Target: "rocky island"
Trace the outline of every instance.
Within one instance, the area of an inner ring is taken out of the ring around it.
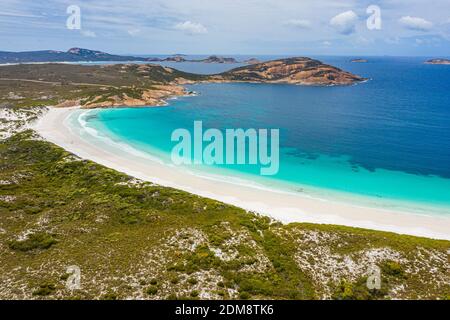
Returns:
[[[234,64],[239,63],[236,59],[228,57],[224,57],[218,56],[213,55],[203,59],[187,59],[183,56],[179,55],[175,55],[175,56],[168,57],[164,59],[159,60],[159,61],[176,62],[187,62],[208,63],[217,63],[222,64],[227,63]]]
[[[236,59],[227,57],[223,57],[212,55],[214,56],[209,56],[208,58],[197,61],[193,60],[196,62],[211,63],[229,63],[234,64],[239,62]]]
[[[442,65],[450,65],[450,59],[431,59],[427,61],[426,60],[425,64],[429,64]]]
[[[359,58],[357,59],[353,59],[349,62],[356,63],[367,63],[368,61],[367,59],[363,59]]]
[[[189,61],[182,55],[173,55],[175,56],[168,57],[164,59],[159,59],[159,61],[176,62],[184,62]]]

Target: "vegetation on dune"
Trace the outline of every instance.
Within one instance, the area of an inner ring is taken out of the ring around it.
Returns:
[[[146,183],[91,162],[82,160],[47,142],[35,140],[31,131],[27,131],[0,142],[0,262],[2,266],[0,298],[19,298],[122,299],[127,298],[160,299],[253,298],[298,299],[332,298],[337,299],[444,298],[449,295],[448,256],[449,242],[329,225],[297,224],[284,225],[238,208],[176,190]],[[369,290],[365,284],[368,266],[377,264],[382,274],[381,290]],[[68,290],[65,285],[68,276],[67,267],[71,265],[79,266],[82,274],[80,290]]]

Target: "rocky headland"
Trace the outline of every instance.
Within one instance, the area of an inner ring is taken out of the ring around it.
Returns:
[[[329,86],[334,85],[350,85],[368,80],[367,79],[342,70],[333,66],[325,64],[320,61],[305,57],[295,57],[270,61],[237,68],[218,75],[213,76],[208,81],[223,82],[244,82],[267,83],[281,83],[303,85]]]
[[[223,73],[212,75],[201,75],[184,72],[171,68],[155,64],[115,64],[98,66],[92,65],[88,66],[73,64],[25,64],[2,66],[0,81],[6,84],[13,84],[18,90],[5,92],[3,103],[32,103],[36,105],[52,105],[62,107],[79,106],[83,108],[157,106],[165,105],[167,99],[194,94],[185,89],[182,85],[200,83],[229,83],[238,82],[261,83],[281,83],[299,85],[330,86],[355,84],[367,80],[362,77],[310,58],[300,57],[270,61],[235,68]]]

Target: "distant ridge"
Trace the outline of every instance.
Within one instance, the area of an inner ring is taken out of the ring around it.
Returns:
[[[78,62],[82,61],[86,62],[91,61],[155,61],[155,59],[130,56],[113,55],[104,52],[74,47],[65,52],[63,51],[48,50],[40,51],[14,52],[10,52],[0,51],[0,63],[21,63],[44,62]]]
[[[54,62],[99,62],[116,61],[123,62],[127,61],[134,62],[164,62],[191,62],[214,63],[239,63],[233,58],[222,57],[216,56],[211,56],[204,59],[196,60],[189,60],[185,58],[185,55],[176,55],[167,57],[162,59],[153,57],[149,58],[130,56],[115,55],[99,51],[75,47],[65,52],[63,51],[49,50],[37,51],[15,52],[0,51],[0,64],[13,63],[31,63]]]

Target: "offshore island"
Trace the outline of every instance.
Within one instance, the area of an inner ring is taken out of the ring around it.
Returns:
[[[69,150],[79,150],[84,144],[62,127],[67,113],[76,108],[138,107],[164,105],[167,99],[191,93],[183,88],[183,84],[241,82],[321,86],[354,85],[367,79],[310,58],[289,58],[248,65],[215,75],[197,75],[162,66],[149,64],[122,64],[91,66],[52,63],[38,64],[20,64],[0,67],[0,216],[0,262],[2,266],[0,297],[6,299],[332,299],[448,299],[450,292],[448,265],[449,241],[330,224],[286,223],[213,199],[141,179],[113,169],[114,155],[102,153],[102,159],[90,159]],[[433,224],[421,217],[405,216],[399,218],[406,230],[415,230],[414,226],[439,228],[444,233],[449,220],[436,218]],[[79,290],[67,290],[68,265],[75,265],[81,268],[83,285]],[[346,219],[363,222],[376,214],[366,209],[367,216],[357,217],[350,206],[335,206],[335,210],[344,213]],[[380,289],[368,289],[366,282],[374,265],[381,269],[382,280]],[[328,205],[305,201],[306,208],[330,210]],[[177,172],[154,165],[153,170],[164,170],[176,179]],[[378,217],[392,223],[394,217],[387,212]],[[92,146],[83,150],[99,156],[101,151]],[[287,207],[295,200],[284,198],[289,202],[281,204]],[[267,200],[275,195],[265,193]],[[223,185],[224,190],[235,188]]]
[[[426,61],[425,64],[443,65],[450,65],[450,59],[446,59],[439,58],[435,59],[431,59]]]

